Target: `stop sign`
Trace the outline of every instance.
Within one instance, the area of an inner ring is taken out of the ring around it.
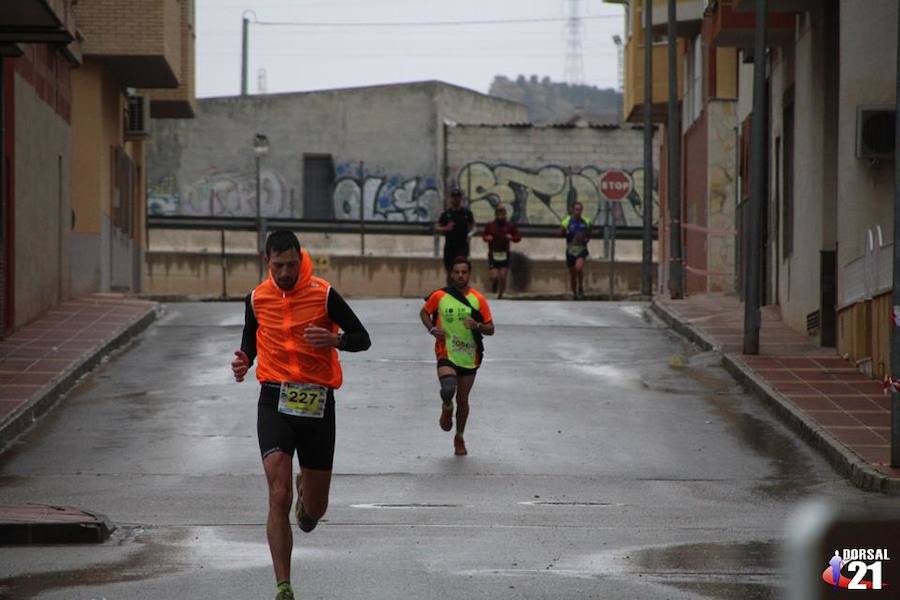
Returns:
[[[621,201],[632,191],[632,179],[627,173],[621,170],[615,169],[609,170],[603,173],[600,178],[600,190],[604,197],[611,201]]]

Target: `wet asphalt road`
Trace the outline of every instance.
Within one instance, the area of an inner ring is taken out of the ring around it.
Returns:
[[[467,457],[452,456],[452,437],[438,428],[439,403],[431,340],[418,321],[419,303],[413,300],[358,300],[351,303],[373,335],[370,352],[342,355],[346,384],[337,394],[338,441],[330,507],[326,519],[312,535],[295,531],[293,578],[299,598],[394,599],[779,598],[784,575],[778,554],[787,516],[807,497],[820,497],[845,505],[893,506],[895,500],[852,489],[797,437],[771,418],[759,401],[743,393],[714,361],[694,350],[635,303],[492,302],[498,334],[486,340],[487,358],[473,389]],[[0,547],[0,597],[21,599],[272,598],[275,588],[264,533],[266,495],[255,433],[256,383],[234,384],[227,366],[239,341],[243,316],[241,304],[167,304],[162,320],[83,381],[42,423],[0,458],[0,503],[36,502],[75,506],[108,515],[119,528],[103,546]],[[678,354],[691,357],[688,368],[671,368],[669,358]]]

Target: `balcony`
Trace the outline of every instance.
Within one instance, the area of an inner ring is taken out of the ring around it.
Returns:
[[[710,0],[708,4],[707,13],[711,18],[710,27],[710,35],[713,45],[725,47],[752,48],[754,44],[755,22],[756,18],[754,13],[748,12],[738,12],[735,7],[741,0]],[[769,46],[777,46],[784,45],[793,40],[795,33],[795,14],[769,11],[767,22],[767,38]]]
[[[195,76],[195,32],[193,18],[193,0],[184,0],[180,3],[182,7],[181,18],[181,59],[179,83],[178,88],[168,89],[147,89],[140,92],[150,98],[150,113],[152,118],[194,118],[196,111]]]
[[[700,33],[704,10],[705,0],[676,0],[676,36],[681,37],[694,37]],[[653,0],[652,13],[651,17],[654,33],[661,35],[668,35],[668,0]]]
[[[769,11],[789,13],[800,13],[813,10],[820,5],[820,0],[767,0],[767,7]],[[738,0],[736,10],[740,12],[755,12],[756,4],[756,0]]]
[[[0,44],[9,43],[52,43],[67,44],[75,40],[75,28],[71,0],[18,0],[0,2]]]
[[[643,123],[644,97],[644,57],[645,47],[635,41],[634,36],[625,47],[625,79],[623,105],[623,113],[627,122]],[[668,68],[668,49],[666,43],[657,43],[652,46],[652,117],[654,122],[665,122],[667,118],[669,69]],[[679,59],[677,63],[678,101],[683,98],[683,68],[684,42],[678,39],[676,52]]]
[[[188,0],[80,0],[75,7],[76,18],[79,30],[83,37],[82,49],[85,57],[102,62],[124,86],[143,88],[178,88],[182,67],[182,41],[181,37],[182,4]]]

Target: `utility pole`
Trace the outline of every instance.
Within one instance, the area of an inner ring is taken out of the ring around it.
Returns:
[[[245,10],[242,20],[242,50],[241,73],[241,96],[248,96],[248,64],[249,42],[249,25],[250,21]]]
[[[896,377],[900,372],[900,331],[898,331],[900,314],[900,166],[895,163],[895,172],[894,231],[893,254],[892,324],[891,333],[891,377]],[[900,467],[900,392],[891,384],[891,440],[890,463],[892,467],[896,468]],[[898,36],[896,75],[896,114],[900,116],[900,36]],[[899,139],[896,135],[900,133],[900,119],[895,119],[895,138]],[[900,10],[898,10],[898,23],[900,23]]]
[[[641,292],[643,296],[648,297],[652,295],[652,264],[653,178],[653,136],[652,113],[652,45],[653,41],[652,26],[652,0],[644,0],[644,129],[643,133],[644,153],[643,216],[643,236],[641,282]]]
[[[667,162],[668,176],[668,202],[671,226],[670,245],[670,298],[675,299],[683,299],[683,269],[681,235],[681,216],[680,185],[681,181],[680,134],[677,91],[677,44],[676,21],[676,0],[668,0],[668,23],[667,27],[668,57],[668,118],[667,122],[668,144]]]
[[[767,121],[768,123],[766,88],[766,48],[767,0],[756,0],[755,25],[753,99],[751,130],[751,188],[749,224],[749,238],[747,246],[747,270],[745,288],[743,354],[755,355],[759,353],[761,287],[761,265],[762,255],[761,241],[762,209],[765,203],[768,165],[766,159]]]

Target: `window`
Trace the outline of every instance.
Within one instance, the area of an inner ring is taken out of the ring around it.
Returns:
[[[685,55],[685,92],[683,106],[683,117],[684,127],[688,128],[702,114],[703,104],[703,48],[701,39],[699,35],[691,41],[689,50]]]

